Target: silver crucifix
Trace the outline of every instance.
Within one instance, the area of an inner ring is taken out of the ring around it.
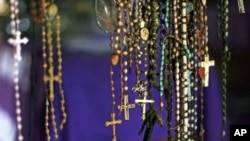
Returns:
[[[145,91],[142,91],[142,98],[135,99],[135,103],[138,104],[140,104],[142,108],[142,118],[141,116],[142,120],[145,120],[146,112],[146,104],[152,103],[156,102],[152,99],[147,99],[147,95],[148,95],[146,88],[145,87]]]
[[[28,42],[28,38],[24,37],[25,38],[21,38],[21,33],[20,31],[16,31],[15,38],[10,38],[8,41],[10,44],[14,46],[16,50],[15,55],[14,57],[20,62],[22,58],[21,55],[21,44],[27,44]]]

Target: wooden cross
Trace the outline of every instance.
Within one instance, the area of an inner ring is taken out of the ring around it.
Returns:
[[[111,121],[107,121],[105,122],[105,126],[112,126],[112,141],[116,141],[117,140],[116,137],[116,124],[121,124],[122,122],[122,120],[118,119],[117,121],[115,118],[115,113],[113,113],[115,112],[111,113]]]
[[[21,61],[22,57],[21,56],[21,44],[27,44],[28,42],[28,38],[25,37],[21,39],[21,33],[20,31],[16,31],[15,38],[12,38],[8,39],[8,42],[14,46],[16,50],[15,57],[14,55],[15,59],[18,59],[16,60]]]
[[[129,101],[128,96],[129,95],[124,95],[124,101],[123,105],[119,105],[118,108],[120,110],[124,110],[124,112],[125,120],[129,120],[129,109],[131,108],[135,108],[135,104],[129,104],[128,99]]]
[[[147,91],[144,91],[143,94],[143,99],[135,99],[135,103],[138,104],[140,104],[142,107],[142,119],[145,120],[146,110],[146,104],[148,103],[152,103],[156,102],[152,99],[147,99]]]
[[[60,78],[58,75],[54,75],[54,71],[53,73],[54,69],[53,71],[53,66],[49,68],[49,75],[44,75],[43,80],[45,81],[43,82],[48,82],[49,84],[49,98],[50,102],[53,102],[54,100],[54,81],[58,81],[57,82],[61,79]]]
[[[204,87],[208,87],[209,83],[209,68],[210,66],[214,66],[215,64],[214,60],[210,61],[209,59],[209,55],[206,55],[204,59],[204,61],[199,63],[199,66],[205,69],[204,76],[205,74],[205,78],[203,80]]]

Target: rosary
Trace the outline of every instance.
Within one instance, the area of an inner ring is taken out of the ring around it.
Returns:
[[[146,127],[143,140],[150,141],[153,128],[156,122],[163,127],[165,120],[161,117],[162,110],[167,110],[167,117],[166,121],[167,129],[167,139],[170,141],[194,141],[199,140],[204,141],[204,135],[205,131],[203,123],[204,117],[204,88],[209,86],[209,68],[215,65],[215,61],[210,59],[209,55],[208,38],[208,26],[207,5],[206,0],[165,0],[161,1],[155,0],[120,0],[112,1],[96,0],[96,7],[97,22],[103,31],[110,33],[110,46],[112,51],[111,60],[110,80],[112,103],[112,111],[111,116],[112,120],[105,123],[106,127],[112,125],[112,141],[116,141],[116,134],[115,125],[123,123],[121,119],[114,119],[117,111],[119,116],[124,110],[124,119],[129,121],[129,109],[139,106],[142,112],[140,117],[143,121],[139,134],[143,132],[144,127]],[[229,58],[229,51],[227,43],[228,31],[228,1],[224,1],[218,0],[218,25],[220,29],[219,34],[223,41],[223,59],[222,70],[223,77],[222,86],[222,120],[223,126],[222,137],[224,138],[225,134],[226,116],[226,93],[227,75],[226,71]],[[156,101],[152,96],[152,90],[157,90],[159,94],[160,106],[159,110],[154,107]],[[116,110],[115,91],[116,85],[120,87],[120,102]],[[135,81],[134,86],[130,87],[127,84],[129,77],[134,71],[135,75]],[[244,13],[244,5],[242,0],[238,0],[239,8],[239,12]],[[129,97],[130,93],[139,95],[134,99],[134,103],[130,104]],[[120,82],[118,83],[113,80],[113,74],[120,75]],[[114,72],[113,67],[119,67],[120,73]],[[104,7],[110,9],[103,12]],[[106,23],[112,23],[108,27]],[[199,134],[196,133],[199,129]]]
[[[21,38],[21,31],[19,31],[19,24],[20,22],[18,16],[19,11],[18,4],[18,0],[10,0],[10,13],[11,11],[10,17],[11,21],[10,22],[10,32],[12,36],[8,41],[14,48],[14,57],[13,55],[14,65],[14,88],[15,99],[16,117],[17,135],[17,140],[19,141],[23,141],[24,139],[22,132],[22,125],[21,106],[21,96],[19,86],[19,63],[20,63],[22,58],[21,53],[21,44],[27,44],[28,42],[28,38],[24,37],[25,38]]]
[[[47,137],[47,141],[51,141],[49,126],[50,128],[49,120],[51,120],[54,133],[54,138],[58,140],[58,129],[56,120],[54,103],[55,99],[55,89],[54,82],[57,82],[59,87],[59,93],[61,97],[61,102],[60,100],[62,115],[62,119],[59,127],[62,131],[64,125],[66,122],[67,116],[65,106],[65,101],[64,92],[62,86],[62,54],[61,50],[60,23],[60,17],[57,5],[52,1],[41,0],[37,3],[34,1],[31,2],[31,13],[33,20],[33,22],[41,26],[42,31],[41,36],[42,34],[42,45],[43,67],[43,72],[44,70],[43,80],[45,88],[46,99],[45,104],[46,108],[45,115],[45,126]],[[54,63],[54,42],[56,47],[57,53],[56,52],[57,58],[57,69],[55,72]],[[53,33],[56,36],[55,42],[53,36]]]
[[[162,127],[166,125],[167,129],[167,139],[170,141],[194,141],[199,140],[204,141],[205,130],[204,125],[204,88],[209,87],[209,71],[212,66],[219,65],[209,56],[208,35],[208,29],[207,0],[202,0],[95,0],[95,6],[97,21],[98,24],[103,31],[110,34],[110,48],[112,52],[110,56],[110,69],[109,73],[110,77],[111,97],[111,120],[105,122],[105,126],[112,126],[112,141],[117,141],[116,130],[116,125],[124,123],[122,120],[129,121],[130,117],[129,111],[138,107],[142,110],[138,117],[142,119],[142,125],[138,133],[141,134],[145,129],[143,140],[150,141],[154,126],[157,122]],[[61,26],[59,10],[54,0],[31,0],[30,7],[30,12],[33,22],[41,27],[41,35],[43,66],[43,79],[45,95],[45,130],[47,137],[47,141],[51,141],[51,134],[58,140],[58,127],[62,130],[67,119],[67,115],[65,105],[65,97],[62,85],[62,65],[61,32],[60,28]],[[28,38],[24,37],[19,29],[19,17],[18,0],[9,0],[10,6],[10,32],[11,36],[8,40],[9,44],[14,47],[14,71],[14,83],[15,105],[17,132],[17,141],[23,141],[20,92],[19,83],[19,64],[22,59],[21,51],[22,45],[28,44]],[[221,74],[222,78],[221,86],[222,106],[222,129],[221,134],[222,140],[225,140],[227,119],[226,103],[227,97],[227,75],[228,63],[231,57],[228,44],[229,24],[229,0],[217,0],[217,13],[218,36],[222,42]],[[56,120],[56,109],[55,102],[57,92],[60,96],[60,106],[62,119],[59,126]],[[244,0],[237,0],[239,12],[241,14],[245,13]],[[133,81],[131,75],[135,75],[135,80],[133,86],[128,86],[128,81]],[[167,111],[167,118],[163,119],[162,113],[163,109]],[[118,75],[120,80],[114,80],[114,75]],[[130,95],[136,95],[136,99],[131,99]],[[155,96],[160,99],[158,104]],[[50,130],[51,126],[53,130],[52,134]],[[119,100],[114,99],[119,96]],[[155,108],[157,103],[159,108]],[[116,88],[119,92],[115,93]],[[197,130],[201,131],[197,134]]]
[[[218,19],[219,37],[221,38],[222,42],[222,66],[221,64],[222,68],[222,91],[222,133],[221,131],[222,136],[222,140],[226,140],[224,138],[226,134],[226,128],[227,116],[226,107],[227,89],[227,66],[231,56],[228,45],[228,38],[229,12],[229,0],[223,1],[219,0],[217,4],[218,12]],[[240,0],[239,2],[238,0],[239,7],[239,11],[240,13],[244,13],[244,5],[242,0]]]

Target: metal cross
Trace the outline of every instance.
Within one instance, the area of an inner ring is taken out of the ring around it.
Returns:
[[[15,38],[12,38],[8,39],[8,42],[15,47],[16,51],[15,55],[15,59],[16,59],[20,62],[22,58],[21,55],[21,44],[27,44],[28,42],[28,38],[25,37],[21,39],[21,33],[20,31],[16,31]]]
[[[124,110],[124,112],[125,120],[129,120],[129,109],[131,108],[135,108],[135,104],[129,104],[128,99],[129,101],[128,96],[129,95],[124,95],[124,101],[123,105],[119,105],[118,108],[120,110]]]
[[[115,112],[111,113],[111,121],[107,121],[105,122],[105,126],[112,126],[112,141],[116,141],[117,140],[116,137],[116,124],[121,124],[122,122],[122,120],[118,119],[117,121],[115,118],[115,113],[113,113]]]
[[[49,98],[50,102],[53,102],[54,100],[54,81],[58,81],[57,82],[61,79],[60,78],[58,75],[54,75],[53,68],[54,67],[50,67],[49,70],[49,74],[48,75],[44,75],[43,80],[45,81],[43,82],[48,82],[49,84]]]
[[[143,94],[143,99],[135,99],[135,103],[138,104],[140,104],[142,107],[142,119],[145,120],[146,110],[146,104],[150,103],[154,103],[155,101],[152,99],[147,99],[147,91],[144,91]]]
[[[204,76],[205,74],[205,78],[203,80],[204,87],[208,87],[209,83],[209,68],[210,66],[214,66],[215,64],[214,60],[210,61],[209,59],[209,55],[205,55],[204,61],[199,63],[199,66],[205,69]]]

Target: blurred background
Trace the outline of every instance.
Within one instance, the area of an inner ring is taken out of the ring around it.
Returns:
[[[63,84],[65,92],[66,102],[66,108],[68,115],[68,120],[64,129],[59,134],[59,141],[111,141],[111,127],[104,127],[105,120],[110,120],[111,106],[111,101],[109,73],[109,57],[111,51],[109,47],[109,36],[97,26],[94,5],[94,0],[72,0],[68,1],[64,0],[59,1],[55,0],[58,5],[61,16],[61,20],[63,59]],[[20,79],[22,107],[23,127],[23,133],[25,137],[25,141],[45,141],[44,116],[45,112],[44,97],[44,88],[42,82],[42,63],[40,27],[31,22],[29,12],[29,6],[30,0],[19,0],[20,12],[19,17],[21,21],[20,28],[24,36],[28,37],[29,41],[28,45],[22,46],[22,52],[23,58],[20,67]],[[239,14],[237,4],[237,0],[230,1],[229,47],[232,54],[229,65],[228,76],[228,89],[227,108],[228,124],[250,124],[250,67],[249,63],[250,59],[250,1],[244,0],[246,12],[245,14]],[[14,141],[16,132],[15,123],[15,113],[13,84],[12,79],[13,73],[13,49],[6,41],[10,37],[9,30],[9,2],[6,0],[0,0],[0,141]],[[215,60],[216,66],[210,69],[210,87],[205,89],[205,137],[207,141],[217,141],[221,140],[221,104],[220,85],[221,81],[220,77],[221,50],[222,52],[221,40],[217,38],[216,15],[216,1],[208,1],[209,42],[210,58]],[[140,110],[137,106],[135,109],[130,110],[130,121],[123,120],[122,124],[117,126],[117,133],[118,141],[141,141],[144,135],[137,135],[142,123],[140,116]],[[166,140],[166,127],[160,127],[156,125],[153,133],[153,137],[152,141],[161,141]],[[134,81],[134,77],[132,75],[128,85],[132,85]],[[60,110],[59,99],[56,99],[56,107]],[[60,120],[60,112],[58,109],[57,114],[57,120]],[[115,74],[115,78],[118,82],[119,76]],[[123,119],[123,115],[119,115],[118,118]],[[132,94],[130,101],[135,98]],[[119,94],[117,89],[117,100]]]

